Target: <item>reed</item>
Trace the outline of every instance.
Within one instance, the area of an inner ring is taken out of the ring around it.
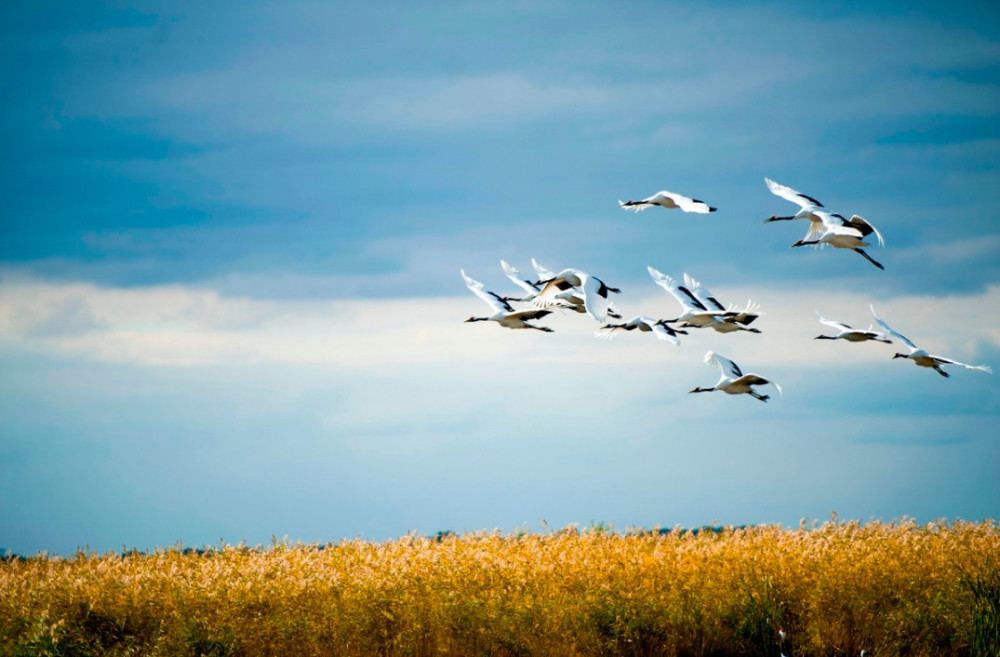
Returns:
[[[862,649],[875,656],[996,655],[1000,653],[1000,537],[996,521],[919,524],[904,521],[891,523],[832,522],[795,528],[768,526],[701,531],[613,531],[605,527],[569,528],[544,534],[483,532],[427,538],[413,535],[382,543],[354,540],[321,546],[278,542],[266,547],[227,545],[197,551],[174,548],[142,552],[6,558],[0,565],[0,656],[18,655],[387,655],[656,655],[679,656],[764,655],[858,655]]]

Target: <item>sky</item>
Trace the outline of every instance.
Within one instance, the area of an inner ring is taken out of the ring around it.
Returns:
[[[617,528],[813,522],[830,518],[983,520],[1000,516],[1000,376],[952,367],[950,379],[891,356],[903,346],[812,340],[828,331],[814,313],[865,329],[872,322],[869,303],[897,330],[931,353],[1000,369],[1000,7],[992,2],[571,2],[248,2],[6,3],[0,7],[0,169],[0,549],[23,554],[271,541],[389,540],[411,532],[516,531],[601,523]],[[459,269],[503,295],[516,292],[499,267],[500,258],[529,273],[532,257],[550,269],[579,268],[623,290],[614,301],[625,316],[675,317],[680,307],[645,273],[648,265],[677,278],[689,272],[727,303],[760,302],[759,335],[691,331],[677,347],[634,332],[601,342],[589,316],[557,313],[538,322],[556,330],[546,333],[462,321],[489,309],[465,288]],[[843,249],[788,249],[806,230],[805,222],[761,223],[797,208],[767,191],[765,176],[815,197],[835,211],[867,217],[887,243],[868,249],[886,271]],[[719,377],[702,359],[710,349],[783,386],[766,405],[745,395],[687,394]],[[617,205],[664,189],[699,198],[719,209],[708,216],[655,208],[633,215]]]

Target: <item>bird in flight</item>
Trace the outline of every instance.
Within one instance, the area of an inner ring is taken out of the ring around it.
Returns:
[[[909,354],[897,353],[892,358],[907,358],[919,366],[932,368],[942,376],[947,378],[951,376],[940,367],[947,364],[960,366],[967,369],[981,371],[992,374],[992,369],[986,365],[971,365],[950,359],[930,354],[926,350],[919,348],[910,340],[890,327],[885,321],[878,316],[873,306],[870,304],[870,309],[877,322],[891,335],[909,347]]]
[[[732,395],[741,394],[748,394],[758,400],[765,402],[771,397],[757,393],[752,386],[765,385],[772,385],[782,395],[782,389],[778,384],[753,373],[744,374],[736,363],[710,350],[706,353],[704,361],[715,365],[720,369],[721,377],[715,386],[706,388],[696,386],[690,393],[722,391]]]
[[[468,276],[462,269],[460,272],[468,288],[490,306],[494,312],[489,316],[483,317],[471,317],[464,322],[493,321],[506,328],[517,329],[533,329],[545,332],[553,332],[552,328],[533,325],[527,322],[549,315],[552,311],[544,309],[516,310],[505,300],[493,292],[485,290],[483,284]]]
[[[638,316],[626,322],[615,324],[604,324],[594,335],[600,338],[610,340],[614,338],[617,333],[624,331],[638,330],[642,332],[652,332],[659,340],[668,342],[679,346],[680,342],[675,335],[688,333],[683,330],[678,330],[669,326],[666,320],[658,320],[645,316]]]
[[[717,211],[717,208],[713,207],[702,201],[664,190],[639,201],[618,201],[621,208],[638,212],[654,205],[669,209],[680,209],[686,212],[704,214]]]
[[[825,319],[816,310],[816,316],[820,322],[838,331],[836,336],[818,335],[815,339],[835,340],[840,339],[850,342],[876,341],[891,344],[891,341],[886,334],[879,331],[875,331],[871,326],[866,330],[855,329],[844,323],[837,321]]]

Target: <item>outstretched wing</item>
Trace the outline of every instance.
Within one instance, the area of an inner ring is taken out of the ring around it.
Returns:
[[[509,312],[514,310],[512,306],[494,293],[485,290],[483,284],[470,277],[461,268],[460,272],[468,288],[491,307],[496,312]]]
[[[823,204],[814,198],[801,193],[789,187],[780,184],[766,177],[765,182],[767,186],[772,193],[805,209],[816,207],[823,208]]]
[[[835,329],[843,331],[850,331],[854,329],[852,327],[844,323],[836,321],[826,319],[821,316],[818,311],[815,311],[817,317],[820,322]]]
[[[647,266],[647,270],[654,281],[660,286],[667,291],[686,309],[695,309],[705,311],[709,309],[686,287],[681,285],[675,280],[650,266]]]
[[[578,274],[582,280],[581,286],[584,297],[584,305],[588,314],[598,322],[606,322],[608,318],[608,314],[610,303],[607,297],[607,289],[603,282],[592,276],[582,273]]]
[[[531,281],[521,277],[519,271],[504,260],[501,260],[501,265],[505,273],[510,280],[521,288],[530,295],[535,293],[538,291],[538,287]]]
[[[883,237],[877,229],[865,219],[857,215],[852,215],[852,219],[845,223],[855,228],[861,232],[862,237],[865,237],[871,234],[875,234],[878,245],[884,247],[885,245]]]
[[[607,324],[596,330],[593,336],[610,341],[617,335],[622,332],[626,332],[629,330],[622,324]]]
[[[732,361],[722,356],[717,354],[710,350],[706,354],[704,359],[706,363],[711,363],[717,366],[724,377],[730,377],[735,379],[744,376],[739,367]]]
[[[910,340],[890,327],[887,323],[878,316],[872,304],[870,304],[870,310],[877,323],[885,329],[889,334],[898,339],[905,344],[913,351],[919,348]]]
[[[683,211],[693,213],[706,214],[716,210],[703,201],[672,192],[662,191],[658,194],[668,196],[672,199],[673,203]]]
[[[684,277],[685,286],[701,301],[706,308],[710,307],[722,311],[726,310],[725,306],[705,287],[699,282],[685,272]]]
[[[987,365],[978,365],[974,366],[947,358],[936,356],[931,356],[934,360],[936,362],[940,364],[948,364],[957,365],[968,369],[981,371],[992,374],[993,373],[991,367]]]
[[[649,324],[654,334],[659,340],[668,342],[674,344],[675,346],[679,346],[680,342],[674,331],[663,324],[650,320]]]
[[[544,281],[553,279],[557,276],[555,273],[547,269],[541,265],[532,257],[532,265],[538,276],[538,280]]]

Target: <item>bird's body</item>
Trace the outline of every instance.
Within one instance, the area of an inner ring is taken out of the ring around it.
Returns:
[[[705,214],[718,210],[702,201],[669,191],[663,190],[647,198],[637,201],[618,201],[621,208],[639,212],[654,205],[669,209],[680,209],[686,212]]]
[[[815,214],[821,218],[820,225],[812,224],[805,238],[791,245],[791,248],[808,245],[828,245],[838,248],[850,249],[860,254],[880,270],[884,270],[884,266],[872,258],[862,247],[871,246],[863,240],[870,235],[875,235],[879,246],[884,246],[884,241],[880,233],[868,222],[863,218],[854,214],[850,220],[845,219],[842,215],[816,209]]]
[[[482,317],[471,317],[465,322],[493,321],[506,328],[517,329],[533,329],[545,332],[553,332],[551,328],[537,326],[527,323],[531,320],[538,319],[552,313],[552,311],[545,309],[516,310],[502,297],[484,289],[483,284],[466,275],[464,270],[460,270],[463,278],[468,288],[492,308],[494,312],[490,316]]]
[[[672,323],[679,323],[682,328],[711,328],[722,333],[727,333],[742,330],[753,332],[760,332],[756,329],[749,329],[737,322],[736,318],[742,315],[740,311],[711,308],[687,287],[648,265],[647,270],[655,282],[674,297],[681,306],[683,312],[674,319],[668,320]],[[744,321],[749,323],[752,319]]]
[[[759,305],[750,300],[744,308],[737,308],[732,304],[728,307],[724,306],[713,293],[708,290],[704,285],[690,276],[685,271],[684,276],[685,285],[707,308],[727,313],[727,321],[723,322],[725,326],[713,325],[714,330],[725,333],[741,330],[745,330],[759,334],[760,330],[744,328],[755,320],[758,316]]]
[[[753,386],[764,385],[773,385],[781,395],[783,391],[778,384],[753,373],[745,374],[734,362],[711,351],[707,351],[704,361],[715,365],[720,369],[721,377],[715,386],[708,388],[697,387],[689,392],[694,393],[720,391],[733,395],[742,394],[748,394],[756,399],[765,402],[771,397],[767,395],[762,395],[752,388]]]
[[[992,369],[986,365],[971,365],[950,359],[930,354],[925,350],[918,347],[906,337],[894,330],[882,319],[878,316],[873,306],[870,306],[871,312],[878,323],[891,335],[906,345],[909,349],[909,354],[897,353],[892,358],[904,358],[910,360],[919,366],[931,368],[947,379],[950,375],[941,368],[942,365],[957,365],[967,369],[981,371],[992,374]]]
[[[855,329],[844,323],[823,318],[817,310],[816,315],[820,322],[838,331],[837,335],[833,336],[821,335],[813,339],[840,340],[851,342],[876,341],[890,344],[891,341],[886,334],[875,330],[871,326],[866,330]]]
[[[612,311],[609,293],[620,293],[619,289],[608,286],[601,280],[580,270],[567,268],[557,274],[553,274],[547,278],[538,280],[534,284],[540,286],[539,291],[531,303],[543,308],[568,301],[572,302],[578,293],[582,298],[584,309],[591,317],[600,322],[606,322]]]
[[[594,336],[609,340],[613,339],[618,332],[637,330],[644,332],[652,332],[659,340],[669,342],[675,345],[679,345],[680,341],[676,338],[676,334],[686,334],[686,331],[673,329],[665,320],[658,320],[645,316],[638,316],[626,322],[615,324],[606,324],[596,332]]]

